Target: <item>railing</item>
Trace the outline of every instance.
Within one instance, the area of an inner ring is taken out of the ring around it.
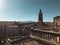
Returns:
[[[42,39],[44,39],[51,42],[58,44],[60,44],[60,33],[58,32],[51,31],[39,30],[31,30],[32,32],[31,36],[32,35],[38,37]]]

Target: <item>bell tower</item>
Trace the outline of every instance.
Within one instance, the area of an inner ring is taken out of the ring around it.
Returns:
[[[38,21],[39,25],[42,25],[43,21],[43,17],[41,9],[40,10],[38,16]]]

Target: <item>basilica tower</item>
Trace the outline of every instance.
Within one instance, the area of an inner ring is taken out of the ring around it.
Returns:
[[[38,22],[41,26],[43,22],[43,17],[41,9],[40,10],[38,16]]]

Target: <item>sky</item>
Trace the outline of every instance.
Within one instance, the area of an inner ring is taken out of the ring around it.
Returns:
[[[46,22],[47,21],[48,22],[52,22],[53,21],[53,17],[58,16],[60,16],[60,0],[0,0],[0,21],[38,21],[38,15],[40,8],[42,10],[43,16],[43,21]]]

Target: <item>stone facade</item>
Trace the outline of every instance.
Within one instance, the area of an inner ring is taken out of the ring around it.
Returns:
[[[54,16],[54,24],[60,26],[60,16],[56,16],[55,18]]]
[[[55,18],[54,16],[54,29],[55,31],[59,31],[60,33],[60,16],[56,16]]]

